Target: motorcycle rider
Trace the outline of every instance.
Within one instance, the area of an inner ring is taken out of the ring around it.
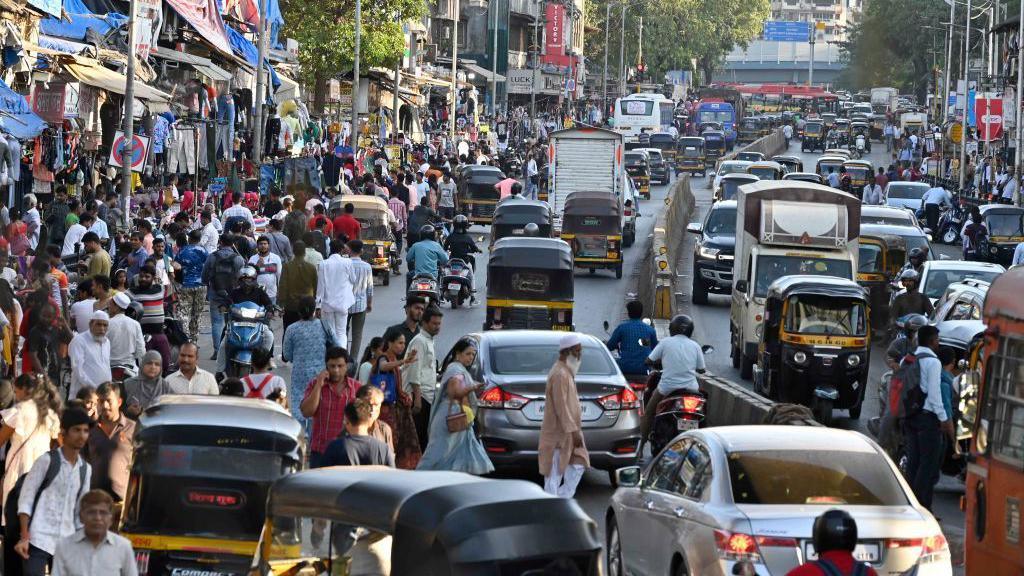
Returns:
[[[903,358],[917,348],[916,334],[919,329],[928,324],[928,319],[920,314],[909,314],[895,319],[895,326],[900,331],[887,350],[886,357],[886,363],[890,369],[896,370]]]
[[[644,309],[642,303],[638,300],[632,300],[627,303],[626,307],[628,319],[618,325],[612,333],[607,343],[608,349],[613,351],[618,350],[619,354],[616,360],[623,374],[633,374],[642,375],[648,373],[648,367],[645,361],[649,357],[652,350],[658,343],[656,331],[654,327],[642,321]]]
[[[915,270],[919,275],[922,273],[924,264],[928,259],[928,250],[919,247],[915,247],[910,250],[908,254],[907,261],[901,270],[901,273],[907,270]]]
[[[906,291],[895,297],[890,308],[891,318],[897,319],[910,314],[921,314],[929,318],[934,309],[929,298],[918,290],[919,274],[915,269],[907,269],[901,272],[899,279]]]
[[[423,275],[428,275],[437,281],[440,267],[448,262],[449,258],[443,247],[436,240],[436,230],[433,225],[427,224],[419,229],[419,240],[407,250],[406,258],[408,271],[407,276],[407,291],[414,276]]]
[[[448,251],[451,259],[460,259],[467,263],[471,269],[469,277],[469,286],[471,293],[471,304],[476,304],[475,274],[476,262],[473,254],[482,252],[468,232],[470,223],[466,215],[460,214],[453,219],[453,233],[445,240],[444,249]]]
[[[857,542],[858,533],[855,520],[845,511],[837,509],[830,509],[816,518],[813,526],[812,541],[818,558],[788,571],[787,576],[877,576],[876,572],[870,565],[856,560],[853,555]]]
[[[857,158],[863,157],[865,150],[866,145],[866,141],[863,133],[857,133],[855,140],[855,146],[857,153]]]
[[[659,361],[663,367],[657,389],[652,392],[641,421],[641,439],[637,452],[638,458],[642,457],[644,447],[649,435],[657,406],[660,401],[675,391],[681,390],[700,391],[696,375],[705,372],[704,355],[700,345],[691,339],[694,328],[694,323],[691,317],[681,313],[672,319],[669,326],[670,337],[658,343],[644,362],[649,366],[655,366]]]
[[[257,270],[252,266],[246,265],[240,271],[239,285],[230,293],[230,303],[226,314],[230,314],[230,306],[244,302],[251,302],[264,308],[266,312],[261,328],[260,348],[271,352],[274,344],[274,336],[269,326],[273,304],[263,287],[257,283]],[[228,360],[228,330],[226,330],[220,344],[217,359],[217,374],[225,373]]]

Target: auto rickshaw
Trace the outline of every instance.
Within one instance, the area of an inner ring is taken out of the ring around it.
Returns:
[[[822,156],[817,160],[815,172],[824,178],[828,178],[829,170],[830,168],[838,174],[839,170],[843,165],[847,158],[836,156]]]
[[[628,174],[633,181],[641,195],[645,199],[650,199],[650,166],[648,157],[645,152],[635,150],[633,151],[627,151],[624,156],[626,170]]]
[[[856,196],[861,198],[864,186],[873,181],[875,176],[873,166],[871,162],[867,160],[848,160],[842,164],[850,178],[851,192]]]
[[[724,131],[720,130],[709,130],[701,133],[701,137],[705,139],[705,156],[707,162],[713,164],[725,154],[727,145]]]
[[[608,193],[578,191],[567,196],[563,212],[560,237],[572,247],[575,268],[587,268],[592,275],[599,268],[614,270],[616,278],[621,278],[623,270],[622,235],[622,207],[617,197]]]
[[[565,566],[571,566],[570,573],[586,576],[600,575],[602,543],[596,524],[574,500],[551,496],[534,483],[521,480],[495,480],[457,472],[399,470],[376,466],[339,466],[301,472],[275,482],[269,492],[259,549],[250,559],[252,576],[296,576],[370,574],[389,574],[393,576],[483,576],[547,574],[554,565],[561,574]],[[314,542],[309,527],[314,521],[324,525],[323,542]]]
[[[494,185],[506,178],[499,168],[483,165],[472,165],[465,168],[460,174],[458,188],[460,211],[467,216],[471,223],[491,224],[494,211],[500,196],[499,192]]]
[[[848,148],[828,148],[824,150],[822,156],[836,156],[844,158],[846,160],[852,159],[852,155]]]
[[[833,408],[848,409],[852,420],[860,417],[869,370],[870,332],[867,295],[864,289],[851,280],[815,275],[782,276],[769,286],[765,302],[764,321],[758,352],[758,362],[754,370],[755,390],[768,398],[782,402],[802,404],[811,408],[816,420],[827,426],[831,424]]]
[[[859,243],[858,269],[856,280],[868,293],[872,326],[879,327],[889,326],[889,306],[893,289],[893,280],[899,272],[906,260],[906,244],[900,236],[889,234],[861,234]]]
[[[374,275],[380,275],[384,286],[390,285],[390,272],[397,264],[399,257],[395,243],[391,225],[392,214],[386,202],[381,197],[362,195],[343,195],[332,200],[331,205],[339,204],[343,206],[351,202],[355,209],[353,216],[359,221],[361,226],[360,237],[364,244],[362,259],[371,264]]]
[[[648,147],[661,149],[662,156],[668,166],[674,165],[676,154],[676,147],[677,139],[673,137],[671,133],[665,132],[658,132],[650,135]]]
[[[760,161],[752,163],[747,169],[747,173],[757,176],[760,180],[781,180],[786,172],[781,164],[773,161]]]
[[[804,167],[802,159],[797,156],[789,155],[776,155],[771,158],[771,160],[780,164],[786,169],[786,173],[803,172]]]
[[[702,137],[680,137],[677,142],[676,146],[675,163],[675,171],[677,175],[682,172],[690,172],[691,175],[699,172],[701,176],[705,176],[707,168],[706,164],[705,145],[705,139]]]
[[[738,135],[738,142],[745,143],[753,142],[760,137],[762,120],[760,118],[754,117],[746,117],[741,120]]]
[[[541,329],[573,331],[573,253],[569,244],[558,238],[506,237],[494,243],[489,256],[487,278],[487,306],[483,329]]]
[[[495,210],[491,228],[490,243],[491,247],[498,240],[505,237],[525,236],[525,227],[532,223],[538,226],[539,237],[551,237],[552,229],[552,215],[549,203],[522,198],[513,198],[509,197],[499,202]]]
[[[825,130],[823,122],[818,119],[813,121],[807,121],[804,126],[803,136],[801,144],[801,152],[813,152],[818,149],[825,150]]]
[[[837,117],[836,113],[821,113],[821,119],[827,132],[829,130],[830,130],[836,125]]]
[[[978,207],[988,231],[988,235],[981,244],[979,254],[982,259],[1009,267],[1017,244],[1024,241],[1024,208],[1000,204],[989,204]]]
[[[141,415],[136,428],[130,476],[119,533],[131,541],[138,564],[149,568],[139,573],[248,575],[253,555],[257,550],[266,510],[267,495],[273,482],[301,470],[305,446],[302,427],[287,410],[272,401],[219,396],[163,395]],[[282,539],[273,543],[275,553],[298,553],[298,546]]]
[[[824,179],[820,174],[805,172],[791,172],[784,175],[783,180],[793,180],[818,184],[826,184]]]

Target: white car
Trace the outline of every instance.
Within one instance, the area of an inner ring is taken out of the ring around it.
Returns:
[[[745,573],[738,564],[747,564],[758,576],[783,575],[816,555],[812,545],[813,520],[828,509],[842,508],[857,521],[859,541],[854,553],[858,559],[871,563],[879,574],[901,574],[916,567],[918,576],[946,576],[952,574],[950,549],[940,527],[930,512],[919,504],[898,469],[877,444],[858,432],[819,427],[783,426],[720,426],[690,431],[680,435],[644,468],[630,467],[617,470],[618,490],[613,494],[606,518],[608,574],[615,575],[726,576]]]
[[[915,212],[922,207],[922,199],[924,195],[931,187],[926,183],[920,182],[895,181],[888,183],[884,192],[885,202],[887,206],[910,209]]]
[[[933,305],[944,295],[948,286],[953,283],[958,283],[970,279],[979,280],[990,283],[1005,271],[1004,266],[994,263],[958,260],[936,260],[925,262],[922,268],[919,284],[921,292],[929,298]]]
[[[712,189],[714,193],[719,189],[722,177],[728,174],[737,173],[746,173],[748,167],[753,163],[752,161],[736,160],[729,160],[721,163],[714,175],[714,179]]]

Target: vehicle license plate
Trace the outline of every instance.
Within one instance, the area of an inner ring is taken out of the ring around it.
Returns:
[[[853,552],[854,557],[857,561],[874,563],[878,561],[880,556],[878,544],[864,543],[859,543]],[[815,551],[812,543],[809,542],[805,544],[805,553],[806,561],[816,560],[818,556]]]
[[[459,283],[449,283],[448,286],[448,290],[460,291],[461,287]]]
[[[677,430],[682,431],[697,429],[699,426],[699,422],[695,420],[690,420],[679,419],[677,422]]]
[[[596,420],[601,417],[603,410],[598,404],[588,401],[581,401],[581,419],[584,421],[591,421]],[[531,420],[542,420],[545,408],[545,400],[533,400],[526,405],[523,409],[524,415]]]

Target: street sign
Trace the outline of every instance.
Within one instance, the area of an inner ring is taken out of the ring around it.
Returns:
[[[963,133],[963,128],[961,123],[957,122],[950,127],[948,137],[949,135],[950,140],[957,144],[958,144],[962,141]]]
[[[150,138],[148,136],[134,135],[132,142],[130,165],[131,170],[135,172],[142,172],[147,161]],[[108,165],[122,167],[125,157],[126,140],[123,131],[117,131],[111,149],[108,161]]]
[[[808,42],[811,31],[811,23],[807,22],[789,21],[765,21],[763,31],[763,39],[767,41],[792,42]]]

